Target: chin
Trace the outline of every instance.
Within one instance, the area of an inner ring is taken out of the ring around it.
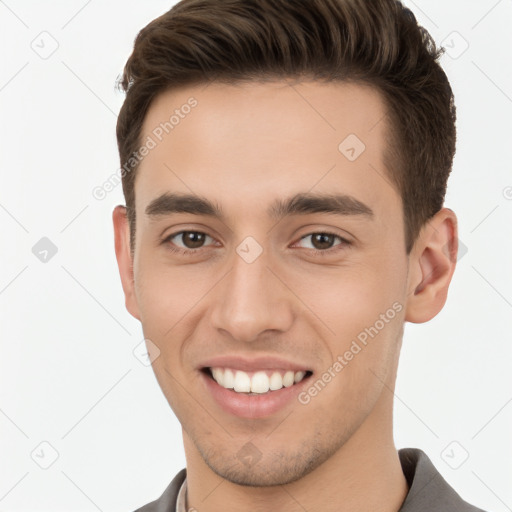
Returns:
[[[298,448],[295,453],[287,452],[277,452],[261,454],[261,459],[250,461],[236,455],[229,457],[212,454],[206,455],[200,450],[203,459],[212,471],[225,480],[238,485],[252,487],[266,487],[284,485],[299,480],[314,470],[332,455],[332,451],[325,447],[320,446],[316,443],[312,443],[307,450]]]

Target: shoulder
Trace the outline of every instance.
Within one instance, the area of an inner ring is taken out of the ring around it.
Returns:
[[[176,502],[179,490],[186,477],[186,469],[183,469],[179,472],[178,472],[171,482],[158,499],[147,504],[135,510],[134,512],[175,512]]]
[[[425,452],[416,448],[403,448],[398,451],[403,471],[409,485],[409,491],[399,512],[427,512],[433,510],[440,510],[452,512],[486,512],[463,500],[457,492],[449,485],[436,468]]]

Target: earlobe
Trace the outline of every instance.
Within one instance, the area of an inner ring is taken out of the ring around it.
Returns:
[[[129,313],[140,321],[140,316],[135,291],[133,264],[132,256],[130,250],[130,233],[128,220],[125,206],[119,205],[115,207],[112,215],[114,231],[115,245],[115,252],[125,298],[125,304]]]
[[[457,219],[455,213],[447,208],[443,208],[424,226],[410,255],[410,269],[408,287],[408,293],[405,320],[414,323],[422,323],[431,319],[439,313],[445,304],[449,287],[457,261],[458,242],[457,233]]]

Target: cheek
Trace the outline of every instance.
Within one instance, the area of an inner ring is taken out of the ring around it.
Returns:
[[[169,329],[198,299],[197,295],[199,291],[197,287],[200,282],[198,272],[190,271],[191,266],[172,266],[161,257],[160,250],[153,252],[142,250],[136,265],[134,274],[137,299],[141,312],[143,323],[160,326],[166,325]]]
[[[193,337],[202,316],[204,316],[209,292],[219,275],[195,269],[193,265],[176,267],[154,262],[148,262],[138,267],[136,274],[136,293],[144,335],[157,345],[162,355],[161,361],[166,361],[165,365],[174,371],[181,371],[180,366],[183,362],[183,353],[189,338]]]
[[[308,272],[303,272],[292,281],[295,283],[294,290],[308,308],[317,315],[328,330],[332,339],[342,340],[355,337],[361,332],[377,323],[381,326],[379,319],[389,311],[387,317],[394,318],[403,300],[403,292],[404,284],[401,276],[381,258],[378,262],[374,261],[344,266],[334,269],[312,269]]]

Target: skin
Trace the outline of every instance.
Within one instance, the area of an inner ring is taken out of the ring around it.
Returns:
[[[401,197],[388,178],[383,163],[387,126],[382,98],[374,88],[354,84],[280,81],[271,83],[214,84],[176,89],[160,94],[153,102],[144,121],[142,140],[192,95],[199,103],[142,161],[136,179],[136,241],[133,259],[129,247],[129,229],[124,206],[117,206],[113,213],[116,254],[128,311],[142,323],[143,333],[161,350],[152,367],[163,392],[182,426],[187,465],[187,505],[201,512],[218,511],[398,511],[408,491],[393,439],[392,424],[393,395],[404,322],[427,322],[443,308],[457,257],[457,217],[444,207],[423,228],[410,254],[406,255]],[[358,334],[374,324],[396,302],[403,308],[307,405],[294,401],[278,412],[262,419],[240,418],[223,411],[204,390],[197,365],[209,357],[225,354],[281,356],[306,365],[317,379],[348,349]],[[373,216],[318,213],[288,216],[278,220],[267,217],[267,207],[275,198],[286,198],[298,192],[350,194],[373,209]],[[223,221],[206,216],[177,213],[150,219],[145,213],[146,206],[163,192],[192,193],[219,203],[226,216]],[[181,235],[162,243],[163,239],[184,229],[209,234],[193,256],[171,253],[169,246],[187,247]],[[367,149],[352,163],[337,148],[349,134],[356,134]],[[254,238],[264,250],[250,265],[235,250],[248,235]],[[249,464],[242,463],[236,454],[250,441],[261,455]],[[333,237],[327,245],[314,244],[312,234],[328,231],[347,239],[350,246]]]

